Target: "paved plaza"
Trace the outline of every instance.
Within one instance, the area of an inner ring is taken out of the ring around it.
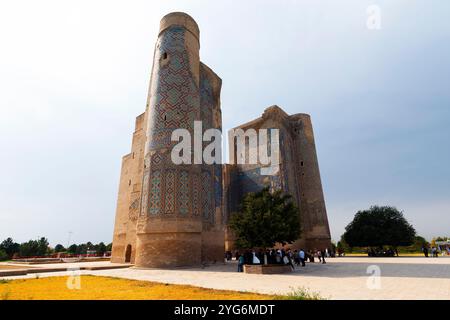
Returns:
[[[223,263],[203,268],[175,269],[171,270],[153,269],[139,269],[135,268],[102,270],[81,270],[79,274],[87,274],[175,284],[185,284],[208,288],[255,292],[273,294],[281,294],[290,292],[294,288],[304,288],[320,294],[323,298],[334,299],[450,299],[450,257],[431,258],[415,257],[379,258],[357,257],[328,258],[327,264],[309,263],[303,268],[298,268],[294,273],[275,275],[261,275],[236,273],[237,266],[235,262]],[[67,271],[48,273],[40,273],[39,277],[69,275]],[[29,274],[25,276],[4,277],[8,279],[34,278],[37,274]],[[93,266],[112,265],[108,262],[91,262]],[[66,266],[70,267],[85,266],[85,263],[73,263]],[[39,267],[49,267],[49,265],[42,265]]]

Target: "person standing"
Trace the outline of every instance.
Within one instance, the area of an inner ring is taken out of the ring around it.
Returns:
[[[313,263],[315,262],[314,252],[310,250],[309,251],[308,253],[310,262]]]
[[[294,250],[294,254],[293,256],[295,265],[299,266],[300,264],[299,255],[298,250]]]
[[[245,261],[244,255],[240,255],[238,258],[238,272],[243,272],[243,268]]]
[[[293,264],[292,261],[289,256],[289,254],[288,256],[287,254],[283,256],[283,263],[286,265],[290,265],[291,268],[294,272],[295,268]]]
[[[322,250],[321,253],[322,260],[322,264],[326,264],[325,258],[326,254],[325,250]]]
[[[299,259],[302,266],[303,267],[305,267],[305,253],[303,249],[300,249],[299,254]]]

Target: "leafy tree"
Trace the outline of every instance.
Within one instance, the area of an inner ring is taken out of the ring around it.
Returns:
[[[2,249],[0,249],[0,261],[4,261],[9,259],[10,258],[6,252],[7,251],[5,251]]]
[[[346,242],[343,236],[342,235],[340,241],[338,241],[337,246],[338,253],[339,252],[346,253],[351,252],[351,248],[349,246]]]
[[[48,241],[46,238],[43,237],[37,240],[30,240],[27,242],[21,244],[20,247],[20,255],[25,257],[34,256],[43,256],[47,254],[49,252]]]
[[[73,244],[69,246],[68,251],[71,254],[76,254],[77,252],[78,246],[75,244]]]
[[[109,243],[106,247],[106,251],[112,251],[112,243]]]
[[[293,242],[300,237],[300,226],[299,211],[292,201],[291,196],[283,194],[280,190],[271,192],[268,186],[258,192],[246,194],[242,202],[240,212],[233,214],[230,220],[230,226],[236,236],[236,246],[242,248],[268,248],[272,247],[277,243],[284,244]]]
[[[372,206],[370,209],[357,212],[352,222],[346,226],[346,230],[343,237],[350,247],[381,247],[384,245],[395,247],[402,246],[409,246],[414,242],[414,238],[416,234],[415,230],[404,217],[402,213],[394,207],[384,206]]]
[[[95,248],[98,254],[102,255],[107,251],[106,246],[103,242],[100,242],[97,246],[96,244],[96,248]]]
[[[66,250],[62,244],[57,244],[54,249],[56,253],[57,252],[58,254],[58,252],[62,252],[66,251]]]
[[[78,245],[76,250],[76,254],[86,254],[87,252],[87,245],[85,244],[82,244]]]
[[[9,237],[0,244],[0,250],[4,251],[8,256],[10,258],[12,258],[15,253],[19,253],[20,249],[20,244],[17,243],[13,241],[13,239]]]
[[[21,244],[20,247],[20,256],[25,257],[38,256],[39,249],[39,245],[37,240],[28,240],[30,241]]]
[[[418,251],[420,251],[422,248],[430,246],[426,239],[420,236],[416,236],[412,245],[412,247]]]
[[[47,239],[48,238],[42,237],[38,240],[37,239],[38,250],[37,255],[41,256],[45,255],[49,253],[49,243]]]

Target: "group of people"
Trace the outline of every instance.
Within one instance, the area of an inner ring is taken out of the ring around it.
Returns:
[[[243,272],[243,268],[244,264],[280,264],[289,265],[294,271],[296,266],[300,266],[305,267],[307,261],[314,263],[316,258],[324,265],[326,262],[325,258],[334,256],[327,249],[321,250],[312,250],[306,251],[302,249],[298,250],[284,249],[270,249],[266,250],[246,250],[242,253],[235,251],[235,258],[238,263],[238,272]],[[232,260],[232,254],[229,250],[225,255],[226,260]]]
[[[371,257],[392,257],[399,256],[398,251],[397,249],[389,248],[386,250],[382,248],[378,248],[374,249],[375,248],[370,248],[368,251],[368,256]]]
[[[438,257],[440,252],[442,252],[444,256],[445,252],[445,251],[439,249],[441,248],[437,247],[434,247],[434,246],[430,248],[424,247],[422,248],[422,252],[423,252],[425,257],[430,257],[428,256],[434,257]],[[448,248],[447,249],[447,254],[450,255],[450,247]]]

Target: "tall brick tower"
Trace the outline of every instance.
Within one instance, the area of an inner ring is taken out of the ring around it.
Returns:
[[[224,248],[224,238],[221,203],[222,191],[221,165],[191,164],[175,165],[171,159],[171,152],[176,142],[171,141],[172,132],[176,129],[187,129],[194,138],[194,121],[202,121],[203,131],[210,128],[221,128],[220,94],[221,80],[213,71],[201,62],[199,57],[200,43],[200,32],[196,23],[188,14],[176,12],[165,15],[161,21],[158,38],[155,49],[146,112],[140,117],[133,140],[132,156],[124,158],[122,169],[113,245],[112,261],[121,262],[129,261],[140,267],[172,267],[190,265],[198,265],[205,262],[222,260]]]

